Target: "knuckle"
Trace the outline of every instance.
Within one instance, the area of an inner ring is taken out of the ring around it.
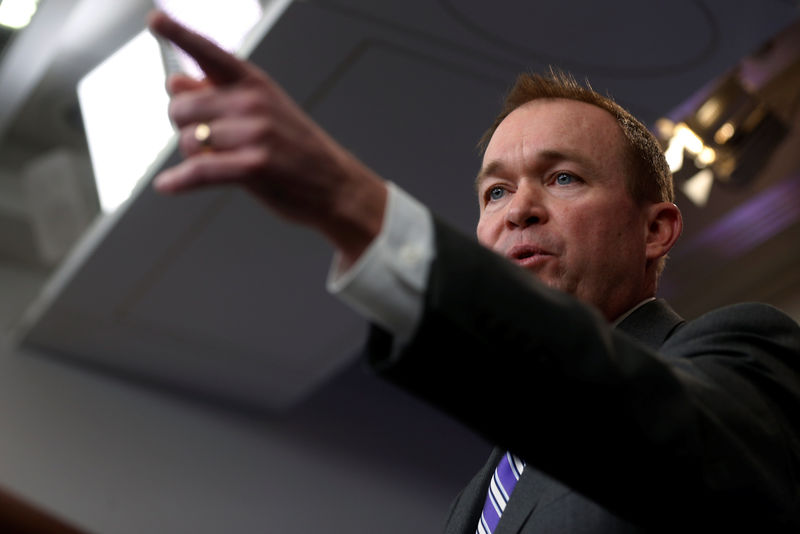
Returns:
[[[252,88],[242,91],[239,102],[240,111],[244,114],[251,115],[259,115],[268,116],[270,113],[270,109],[268,100],[262,92]]]
[[[173,97],[170,101],[168,107],[168,114],[171,120],[180,126],[185,123],[185,118],[187,114],[185,98],[177,97]]]
[[[210,184],[219,181],[219,177],[215,173],[211,172],[211,167],[207,158],[201,155],[186,160],[186,171],[187,181],[198,185],[205,184]]]
[[[256,150],[249,151],[247,157],[243,158],[243,167],[246,174],[253,175],[268,172],[272,163],[271,151],[267,147],[263,147]]]
[[[195,153],[196,149],[196,140],[195,140],[192,132],[185,128],[181,130],[178,140],[178,147],[181,153],[185,156],[189,156]]]
[[[194,178],[199,177],[202,171],[202,167],[199,162],[197,158],[190,158],[185,160],[183,164],[185,176]]]
[[[254,138],[259,142],[266,143],[274,136],[274,122],[268,117],[264,117],[259,120],[254,122],[253,133]]]
[[[179,124],[181,115],[180,110],[179,104],[177,103],[175,99],[171,99],[168,105],[168,116],[174,123]]]

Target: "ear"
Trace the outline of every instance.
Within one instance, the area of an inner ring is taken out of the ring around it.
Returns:
[[[647,211],[646,248],[645,253],[647,260],[652,262],[666,255],[676,242],[682,231],[683,226],[681,213],[675,204],[668,202],[661,202],[648,206]]]

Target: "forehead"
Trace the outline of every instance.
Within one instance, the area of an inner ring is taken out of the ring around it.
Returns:
[[[537,99],[523,105],[511,112],[498,126],[490,140],[484,155],[484,163],[494,160],[543,151],[575,153],[604,166],[624,165],[626,145],[626,139],[616,119],[606,110],[588,103],[565,99]]]

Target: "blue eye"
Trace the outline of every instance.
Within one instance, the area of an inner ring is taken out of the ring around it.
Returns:
[[[490,201],[498,200],[505,195],[505,190],[500,187],[492,187],[488,193],[488,197]]]
[[[561,172],[556,175],[555,182],[558,185],[568,185],[574,182],[576,178],[570,174],[563,172]]]

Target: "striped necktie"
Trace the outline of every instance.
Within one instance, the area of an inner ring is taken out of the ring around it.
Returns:
[[[486,500],[477,529],[475,534],[489,534],[493,533],[506,506],[512,491],[520,477],[525,465],[523,461],[509,452],[507,452],[500,461],[491,480]]]

